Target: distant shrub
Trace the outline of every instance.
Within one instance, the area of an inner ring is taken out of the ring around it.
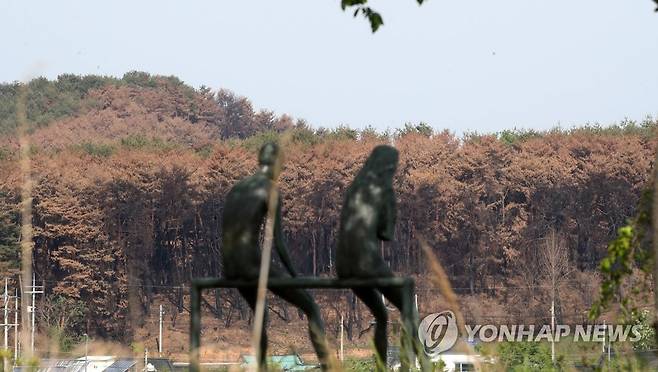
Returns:
[[[560,370],[559,365],[553,365],[550,352],[546,344],[538,342],[503,342],[498,345],[497,351],[499,358],[508,371],[556,371]]]
[[[107,144],[99,144],[87,142],[78,145],[87,154],[92,156],[105,158],[111,156],[115,151],[114,146]]]
[[[320,137],[311,129],[307,127],[296,127],[288,131],[290,131],[292,142],[307,145],[314,145],[322,141],[321,140]]]
[[[261,132],[253,135],[241,141],[241,145],[247,149],[254,151],[256,151],[264,144],[268,142],[279,142],[280,134],[275,131],[271,130],[269,131]]]
[[[482,142],[483,138],[485,138],[490,135],[477,132],[478,131],[465,131],[462,136],[462,139],[463,143],[470,143],[477,144]]]
[[[371,139],[375,139],[383,141],[388,141],[392,137],[389,129],[388,129],[380,133],[377,129],[370,125],[368,125],[360,131],[359,136],[359,140]]]
[[[517,129],[515,128],[511,130],[504,130],[498,133],[497,134],[498,139],[502,142],[507,145],[513,145],[517,143],[522,142],[531,138],[541,137],[541,133],[534,130]]]
[[[121,80],[123,83],[136,85],[141,87],[152,88],[157,87],[158,84],[155,78],[149,74],[145,72],[136,71],[132,71],[124,74]]]
[[[9,149],[4,147],[0,147],[0,161],[10,159],[12,155],[12,153]]]
[[[342,124],[333,129],[320,128],[314,133],[322,139],[337,140],[357,140],[359,136],[359,132],[357,130],[353,129],[346,125]]]
[[[140,354],[144,352],[145,348],[144,344],[141,342],[131,342],[129,345],[129,347],[133,353],[138,354]]]
[[[371,358],[359,359],[349,358],[344,361],[343,366],[344,370],[349,371],[355,371],[362,372],[371,371],[375,370],[375,359]]]
[[[634,311],[632,315],[632,323],[637,326],[639,326],[639,331],[640,339],[632,343],[635,350],[655,350],[657,346],[656,342],[655,331],[651,323],[653,317],[649,310],[643,309],[644,310]]]
[[[133,148],[138,149],[143,148],[147,146],[149,142],[146,136],[140,135],[132,135],[121,139],[121,145],[125,147]]]
[[[34,156],[40,153],[41,149],[35,144],[31,144],[30,143],[28,152],[30,156]]]
[[[213,145],[211,144],[207,144],[195,149],[196,154],[203,158],[207,158],[212,154],[213,150]]]
[[[650,115],[640,122],[626,118],[620,122],[605,126],[598,123],[588,123],[583,126],[574,128],[567,132],[570,134],[576,134],[580,133],[588,135],[606,135],[610,136],[633,135],[639,135],[648,138],[655,137],[656,130],[658,127],[658,120],[653,119]]]
[[[422,121],[415,125],[411,123],[407,122],[402,129],[396,130],[396,137],[403,137],[410,134],[418,134],[426,137],[430,137],[434,134],[434,130],[430,125]]]
[[[174,143],[166,141],[160,138],[154,137],[149,138],[149,137],[139,134],[137,135],[131,135],[121,139],[121,146],[132,149],[140,149],[163,150],[169,150],[177,147],[178,145]]]
[[[117,79],[110,77],[105,77],[94,75],[89,75],[83,76],[71,74],[63,74],[58,76],[57,80],[53,82],[55,87],[59,92],[74,96],[79,99],[82,99],[90,90],[100,88],[109,83],[116,83]]]

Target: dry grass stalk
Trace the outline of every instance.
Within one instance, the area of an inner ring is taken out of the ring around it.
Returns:
[[[28,313],[29,300],[31,297],[23,292],[24,286],[28,286],[32,281],[33,230],[32,227],[32,193],[33,183],[31,175],[31,168],[30,149],[26,108],[27,92],[27,86],[24,84],[20,84],[18,98],[16,103],[17,129],[20,147],[20,166],[22,179],[21,186],[21,269],[22,276],[21,295],[21,332],[22,356],[30,359],[32,352],[29,346],[30,340],[29,328],[27,323],[29,318]]]

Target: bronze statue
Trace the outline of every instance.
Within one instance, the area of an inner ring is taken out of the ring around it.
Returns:
[[[391,146],[381,145],[375,148],[347,190],[341,216],[337,250],[336,267],[338,276],[342,279],[363,279],[393,277],[394,275],[379,253],[380,240],[389,241],[393,238],[396,219],[396,204],[392,181],[397,167],[398,159],[398,151]],[[382,294],[402,312],[403,296],[402,290],[398,288],[385,288],[352,288],[355,294],[368,306],[376,320],[375,337],[375,347],[379,361],[385,363],[387,354],[387,310],[382,299]],[[410,332],[414,343],[413,347],[422,363],[424,358],[417,345],[417,330],[414,319],[403,319],[406,332]]]
[[[268,143],[262,146],[259,155],[260,170],[255,174],[240,181],[229,192],[226,198],[222,224],[223,233],[222,242],[222,250],[224,274],[227,279],[258,280],[261,261],[261,252],[259,246],[261,230],[266,218],[270,191],[279,175],[280,164],[279,147],[273,143]],[[294,288],[272,288],[272,292],[303,311],[308,318],[310,338],[323,370],[327,370],[328,352],[323,322],[318,307],[306,290]],[[278,199],[274,228],[273,244],[287,272],[274,265],[270,265],[269,278],[297,277],[288,255],[281,226],[281,203]],[[257,287],[239,289],[240,293],[254,311],[255,310]],[[263,327],[258,358],[265,369],[267,341],[265,326]]]

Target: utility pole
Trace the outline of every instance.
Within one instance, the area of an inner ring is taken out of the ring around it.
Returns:
[[[4,336],[3,351],[8,352],[9,348],[8,344],[9,330],[10,327],[17,327],[18,320],[17,315],[18,307],[17,303],[18,299],[18,296],[10,296],[8,290],[8,280],[9,279],[5,278],[5,286],[3,296],[4,322],[0,325],[4,327]],[[15,308],[14,323],[9,323],[9,303],[12,298],[15,299]],[[3,361],[6,371],[8,366],[8,360],[7,355],[3,353]],[[14,352],[14,359],[16,359],[16,352]]]
[[[3,298],[4,300],[4,346],[3,351],[7,352],[8,348],[8,300],[9,302],[8,289],[7,278],[5,278],[5,285]],[[5,371],[8,371],[8,362],[6,354],[3,353],[3,366]]]
[[[85,337],[85,366],[84,371],[87,372],[88,360],[88,334],[86,333],[82,335]]]
[[[15,363],[18,358],[18,341],[19,337],[18,326],[18,294],[18,289],[15,289],[15,305],[14,322],[14,326],[15,330],[14,335],[14,359]]]
[[[31,304],[28,308],[28,312],[31,313],[31,348],[30,350],[33,355],[34,352],[35,318],[36,308],[35,304],[37,299],[35,298],[36,294],[44,294],[44,286],[36,286],[36,282],[34,272],[33,274],[32,286],[27,288],[31,289],[24,293],[32,295]]]
[[[344,331],[344,325],[343,327],[344,319],[342,315],[341,314],[340,321],[340,357],[341,363],[344,359],[344,347],[343,343]]]
[[[602,344],[602,354],[604,354],[604,356],[606,351],[605,342],[605,335],[604,333],[604,338]],[[604,329],[608,329],[607,328],[605,321],[605,319],[603,323]]]
[[[4,295],[3,294],[4,304],[4,350],[8,350],[8,326],[9,328],[8,319],[8,304],[9,300],[8,291],[8,283],[7,278],[5,278]]]
[[[612,338],[610,337],[610,333],[606,332],[606,336],[608,336],[608,363],[610,363],[610,347],[612,342]],[[608,327],[610,327],[609,325]],[[606,330],[607,332],[607,329]]]
[[[160,358],[162,356],[163,342],[163,307],[161,303],[159,306],[159,337],[158,350]]]
[[[33,272],[32,288],[31,292],[32,296],[31,305],[31,313],[32,317],[31,324],[31,352],[33,356],[34,354],[34,345],[35,323],[35,315],[36,311],[35,304],[35,295],[36,297],[35,288],[35,275]]]
[[[555,302],[553,298],[551,305],[551,359],[553,364],[555,364]]]

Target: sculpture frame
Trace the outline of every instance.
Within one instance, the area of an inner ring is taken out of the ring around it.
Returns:
[[[402,318],[412,319],[413,313],[414,280],[406,277],[397,277],[362,279],[346,279],[303,277],[295,278],[270,278],[267,284],[268,288],[292,288],[315,289],[340,289],[363,288],[376,288],[385,287],[400,288],[404,294]],[[203,289],[257,287],[257,281],[230,280],[226,279],[209,277],[192,279],[192,285],[190,289],[191,313],[190,325],[189,372],[200,372],[199,352],[201,344],[201,298]],[[408,334],[403,333],[403,337],[412,337]],[[416,340],[409,340],[409,345]]]

